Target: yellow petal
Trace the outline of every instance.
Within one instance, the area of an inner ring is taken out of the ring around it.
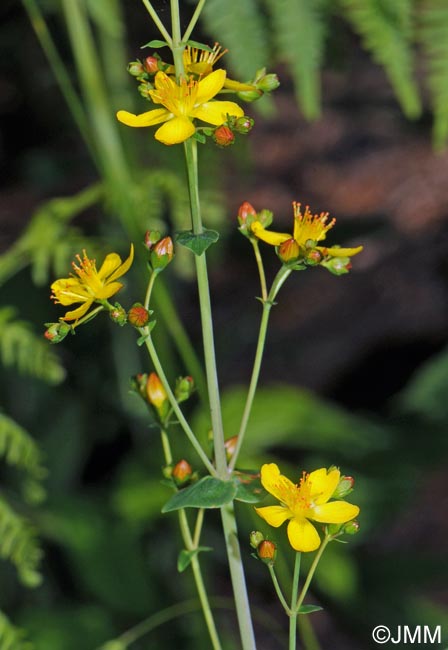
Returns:
[[[296,485],[286,477],[281,474],[278,467],[274,462],[269,464],[264,464],[261,469],[261,483],[266,490],[280,501],[287,504],[289,500],[288,497],[292,497],[292,501],[297,491]]]
[[[172,114],[164,108],[162,109],[156,109],[137,115],[131,113],[123,110],[118,111],[116,115],[117,119],[122,123],[128,126],[135,127],[145,127],[155,125],[170,119]]]
[[[223,124],[227,119],[227,115],[231,115],[237,117],[241,117],[244,115],[244,111],[235,103],[230,101],[212,101],[210,102],[204,103],[193,110],[191,114],[194,117],[203,121],[217,126]]]
[[[292,234],[278,233],[269,231],[264,228],[260,222],[256,221],[251,225],[251,230],[254,235],[259,239],[271,245],[278,246],[282,243],[292,238]]]
[[[86,300],[91,300],[92,296],[91,292],[75,278],[63,278],[52,283],[51,288],[55,299],[62,305],[67,306],[77,302],[83,302]]]
[[[122,262],[120,256],[116,253],[109,253],[106,257],[101,267],[98,272],[98,277],[102,280],[106,279],[111,276],[113,272],[121,266]]]
[[[224,84],[226,76],[226,71],[222,69],[218,69],[205,77],[205,78],[199,81],[197,93],[196,103],[201,104],[207,102],[221,90]]]
[[[305,552],[315,551],[320,545],[321,540],[318,533],[313,525],[309,521],[304,518],[293,518],[289,523],[287,529],[288,538],[291,545],[296,551]]]
[[[187,117],[176,117],[171,119],[156,131],[155,136],[156,139],[166,145],[174,145],[185,141],[195,133],[195,128],[192,122]]]
[[[107,282],[112,282],[126,273],[129,269],[132,264],[134,257],[134,248],[132,242],[130,248],[130,253],[127,259],[121,264],[121,258],[120,261],[120,266],[108,277]],[[102,266],[99,272],[101,275]],[[107,259],[107,256],[106,258],[105,263]]]
[[[98,300],[103,300],[107,299],[112,296],[120,290],[123,286],[123,284],[119,282],[107,282],[102,288],[98,289],[95,293],[95,298]]]
[[[168,85],[173,92],[177,85],[173,79],[163,71],[160,71],[156,74],[154,84],[156,89],[160,90],[161,89],[166,89]]]
[[[359,512],[359,507],[343,501],[333,501],[322,505],[318,505],[311,509],[310,516],[315,521],[323,523],[335,523],[335,524],[348,522],[357,516]]]
[[[265,506],[267,507],[255,508],[258,515],[264,519],[268,524],[274,527],[278,527],[282,524],[288,519],[291,518],[292,514],[288,509],[282,506]]]
[[[328,256],[335,257],[351,257],[357,254],[363,250],[363,246],[359,246],[354,248],[347,248],[335,247],[331,248],[323,247],[317,247],[318,250],[322,251],[325,256],[330,255]]]
[[[323,469],[316,470],[310,473],[308,477],[308,481],[311,486],[310,495],[314,503],[318,505],[325,503],[330,499],[336,488],[339,482],[340,476],[339,470],[335,469],[327,473],[327,468],[321,468]]]
[[[94,301],[87,301],[78,308],[72,311],[66,313],[62,319],[63,321],[72,320],[77,320],[86,314],[86,313]]]

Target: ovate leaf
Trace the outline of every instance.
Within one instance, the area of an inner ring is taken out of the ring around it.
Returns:
[[[203,508],[217,508],[229,503],[235,498],[237,491],[237,485],[232,481],[224,481],[210,476],[206,476],[193,485],[181,490],[172,496],[162,509],[163,513],[169,512],[188,507]]]
[[[191,231],[182,231],[176,234],[175,238],[176,242],[186,247],[197,255],[201,255],[214,243],[218,241],[219,237],[219,233],[214,230],[209,230],[205,229],[201,234],[195,234]]]

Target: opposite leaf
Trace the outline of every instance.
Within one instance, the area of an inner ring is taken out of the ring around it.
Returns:
[[[206,476],[196,483],[186,488],[181,490],[172,496],[162,509],[162,513],[169,512],[188,507],[203,508],[217,508],[231,502],[235,497],[237,490],[237,486],[234,482],[221,480],[210,476]]]
[[[205,229],[201,234],[195,234],[191,231],[182,231],[176,234],[175,239],[177,243],[186,247],[197,255],[201,255],[214,243],[219,240],[219,232],[212,230]]]
[[[177,566],[178,572],[183,572],[190,564],[194,556],[196,556],[200,552],[210,551],[214,550],[210,547],[205,547],[201,546],[193,550],[189,551],[185,549],[181,550],[178,557]]]

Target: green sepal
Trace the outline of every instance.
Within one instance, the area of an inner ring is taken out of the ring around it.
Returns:
[[[193,558],[200,552],[208,552],[214,550],[210,547],[201,546],[193,550],[189,551],[185,549],[181,550],[178,557],[177,565],[177,569],[179,573],[183,572],[190,564]]]
[[[215,477],[207,476],[197,482],[186,488],[180,490],[169,499],[162,509],[162,513],[166,513],[188,507],[199,508],[217,508],[233,501],[237,492],[237,486],[235,482],[231,481],[223,481]]]
[[[309,267],[308,266],[302,263],[295,263],[291,264],[286,264],[287,268],[297,271],[305,270]]]
[[[235,499],[246,503],[259,503],[267,494],[261,484],[259,471],[245,470],[235,470],[233,477],[237,487],[237,491]]]
[[[190,40],[186,41],[186,44],[192,47],[209,52],[213,52],[212,48],[206,45],[201,43],[194,40]]]
[[[311,605],[303,605],[299,608],[298,613],[300,615],[306,615],[314,612],[321,611],[324,609],[320,606],[316,605],[313,605],[309,604]]]
[[[144,327],[146,327],[148,331],[140,337],[139,337],[137,341],[137,345],[140,347],[141,346],[147,341],[149,337],[151,332],[155,326],[157,322],[157,321],[153,320],[155,321],[151,321]]]
[[[213,230],[204,229],[202,233],[198,234],[195,234],[191,231],[183,231],[176,233],[175,238],[176,243],[180,244],[191,250],[195,254],[199,256],[203,254],[212,244],[217,242],[219,238],[219,234],[217,231]]]
[[[206,136],[202,133],[198,131],[196,131],[193,135],[192,137],[197,141],[202,144],[205,144],[206,142]]]
[[[160,48],[167,47],[168,43],[165,41],[154,39],[145,44],[140,47],[140,49],[149,48],[147,47],[154,48]]]

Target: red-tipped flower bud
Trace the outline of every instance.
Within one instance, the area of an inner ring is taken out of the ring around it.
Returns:
[[[233,144],[235,140],[235,136],[233,132],[229,127],[225,125],[221,125],[214,130],[213,135],[214,142],[221,147],[226,147]]]
[[[280,244],[278,248],[278,255],[281,261],[286,264],[291,263],[297,261],[300,255],[300,248],[298,243],[292,238],[291,238]]]
[[[236,435],[226,440],[224,444],[227,458],[228,462],[230,460],[235,452],[238,440],[238,436]]]
[[[264,540],[257,546],[257,554],[260,560],[262,560],[264,563],[272,566],[275,561],[277,553],[277,547],[275,543],[269,540]]]
[[[182,459],[176,463],[176,464],[173,468],[171,476],[175,481],[179,486],[184,483],[191,478],[193,471],[191,466],[186,460]]]
[[[155,407],[161,416],[164,412],[165,408],[168,404],[168,397],[166,392],[157,374],[153,372],[149,376],[147,382],[146,388],[147,396],[149,403]]]
[[[130,74],[135,77],[139,77],[140,75],[144,73],[145,70],[143,65],[141,61],[137,60],[129,63],[127,69]]]
[[[128,320],[130,324],[137,328],[141,328],[148,324],[150,317],[148,310],[140,303],[135,303],[128,312]]]
[[[244,116],[236,119],[234,127],[237,132],[241,134],[247,134],[252,129],[254,125],[254,120],[250,117]]]
[[[322,253],[318,250],[317,249],[313,249],[306,252],[306,260],[305,258],[306,263],[310,266],[315,266],[321,263],[323,257]]]
[[[54,344],[61,342],[67,335],[72,329],[72,326],[67,323],[61,321],[57,323],[46,323],[47,329],[43,336],[51,343]]]
[[[114,307],[109,311],[109,315],[112,321],[122,327],[126,324],[127,320],[127,315],[126,311],[119,303],[115,303]]]
[[[156,74],[159,71],[158,60],[156,57],[152,56],[148,56],[145,60],[144,66],[146,71],[147,72],[152,75]]]
[[[151,231],[147,230],[145,234],[144,239],[144,246],[149,250],[151,250],[156,243],[161,239],[161,235],[159,231]]]
[[[353,491],[355,481],[353,477],[349,476],[341,476],[338,484],[331,498],[337,499],[344,498]]]
[[[158,241],[153,247],[151,251],[150,259],[153,270],[161,270],[165,268],[171,261],[174,255],[173,248],[173,243],[171,237],[165,237]]]
[[[185,377],[181,377],[177,379],[175,390],[175,396],[178,403],[182,402],[186,400],[190,397],[193,392],[195,387],[193,378],[190,375]]]

